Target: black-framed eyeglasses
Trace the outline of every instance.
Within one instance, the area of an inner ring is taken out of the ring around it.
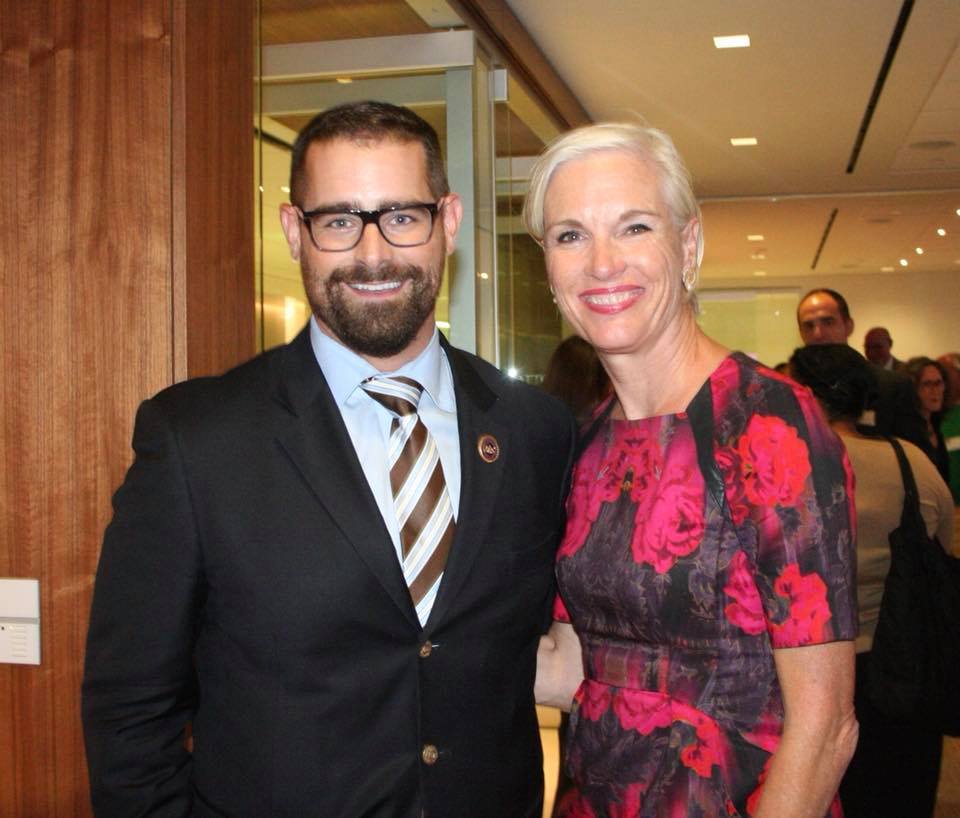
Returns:
[[[415,203],[395,205],[373,211],[324,208],[307,211],[297,210],[308,229],[312,242],[318,250],[335,252],[348,251],[357,246],[367,224],[376,224],[381,236],[390,244],[397,247],[415,247],[427,243],[432,235],[434,220],[441,203]]]

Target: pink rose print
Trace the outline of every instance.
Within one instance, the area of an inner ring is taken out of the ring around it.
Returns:
[[[696,732],[696,741],[684,747],[681,751],[680,757],[683,764],[693,770],[700,776],[705,778],[710,777],[713,765],[722,765],[721,732],[716,722],[703,713],[688,705],[674,704],[674,714],[676,719],[692,725]]]
[[[728,582],[724,587],[724,593],[734,600],[724,608],[726,618],[746,633],[753,635],[761,634],[767,628],[761,599],[751,573],[748,568],[746,555],[739,550],[731,561],[728,573]]]
[[[631,491],[631,499],[636,502],[644,499],[649,494],[648,489],[656,474],[660,474],[664,469],[663,453],[657,442],[663,420],[658,418],[656,422],[639,428],[631,427],[616,442],[615,447],[624,464],[629,463],[633,468]],[[626,465],[617,470],[625,474]]]
[[[598,721],[610,709],[611,699],[611,689],[607,686],[588,681],[581,685],[574,698],[579,704],[579,713],[582,718],[591,721]]]
[[[754,504],[767,507],[792,505],[800,495],[811,472],[808,449],[806,443],[799,437],[795,428],[776,416],[752,415],[744,433],[737,442],[736,448],[741,460],[741,474],[747,500]]]
[[[726,499],[734,525],[740,526],[749,515],[749,506],[746,501],[740,456],[737,450],[732,447],[727,446],[716,449],[715,454],[715,460],[724,480]]]
[[[796,563],[789,563],[774,583],[774,590],[778,595],[789,599],[789,611],[784,621],[772,625],[772,638],[775,646],[796,646],[812,643],[818,643],[824,640],[826,623],[830,620],[831,614],[826,597],[826,585],[820,576],[815,573],[801,575],[799,567]]]
[[[740,382],[740,373],[738,363],[731,357],[727,357],[720,365],[711,377],[711,388],[714,411],[716,417],[724,415],[730,403],[737,395]]]
[[[631,546],[635,562],[651,564],[657,573],[664,573],[671,569],[678,559],[691,553],[699,547],[704,531],[704,486],[702,477],[698,469],[681,468],[663,475],[656,502],[649,506],[637,508],[634,531]]]
[[[643,494],[647,476],[660,466],[661,457],[653,435],[647,429],[627,427],[618,430],[616,437],[607,449],[599,439],[586,450],[574,470],[572,488],[567,501],[567,527],[556,558],[572,556],[582,547],[604,504],[614,502],[622,491],[628,471],[632,470],[631,493],[635,499]]]
[[[567,502],[567,527],[557,554],[557,559],[570,556],[577,552],[584,543],[591,527],[597,516],[602,503],[606,498],[615,499],[618,489],[617,485],[597,484],[596,475],[601,468],[600,447],[591,446],[575,467],[573,475],[572,486]]]
[[[671,701],[668,697],[656,693],[634,690],[618,690],[613,696],[613,709],[623,727],[636,730],[643,735],[649,735],[654,729],[669,726],[672,721]]]
[[[635,782],[630,784],[625,788],[619,801],[608,805],[608,811],[610,818],[633,818],[640,814],[640,810],[642,803],[642,796],[645,790],[644,785],[640,782]]]
[[[591,807],[590,803],[575,790],[570,790],[563,796],[558,807],[557,812],[565,818],[597,818],[595,811]]]

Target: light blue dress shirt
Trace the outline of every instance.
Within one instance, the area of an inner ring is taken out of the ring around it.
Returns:
[[[399,529],[394,510],[386,455],[393,417],[388,410],[364,391],[360,385],[366,378],[379,374],[411,377],[424,387],[418,410],[419,417],[437,442],[440,458],[452,505],[454,520],[458,518],[461,477],[455,390],[449,363],[439,341],[439,334],[436,328],[428,345],[417,357],[394,372],[382,373],[361,357],[320,330],[314,317],[310,317],[310,339],[315,356],[341,413],[360,463],[400,559],[401,553]]]

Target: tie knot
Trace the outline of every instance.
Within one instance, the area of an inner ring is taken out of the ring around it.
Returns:
[[[410,378],[402,377],[373,376],[362,382],[361,387],[373,398],[397,416],[404,416],[416,413],[423,388],[420,384]]]

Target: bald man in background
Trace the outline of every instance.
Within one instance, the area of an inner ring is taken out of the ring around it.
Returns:
[[[933,454],[923,418],[919,415],[914,388],[910,378],[872,362],[871,369],[877,379],[877,392],[861,419],[860,425],[879,434],[899,437],[915,444],[932,458]],[[804,345],[831,344],[848,344],[855,327],[846,299],[839,292],[824,287],[810,290],[801,300],[797,312],[798,328]]]
[[[898,371],[902,368],[903,362],[893,356],[891,351],[893,342],[889,332],[885,327],[874,327],[867,332],[864,339],[864,354],[870,362],[887,370]]]

